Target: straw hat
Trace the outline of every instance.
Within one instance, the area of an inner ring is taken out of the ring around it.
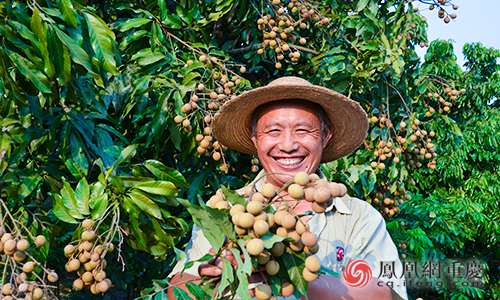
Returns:
[[[257,151],[251,139],[251,121],[254,111],[261,105],[274,101],[290,99],[304,99],[321,105],[325,111],[333,127],[333,134],[323,151],[321,162],[328,162],[336,160],[349,154],[359,147],[367,137],[368,119],[366,113],[358,103],[341,94],[324,87],[314,85],[303,79],[291,76],[277,79],[265,86],[248,91],[224,104],[213,119],[212,124],[213,133],[216,139],[222,144],[237,151],[257,156]]]

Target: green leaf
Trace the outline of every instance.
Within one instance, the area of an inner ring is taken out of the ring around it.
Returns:
[[[292,238],[287,238],[268,232],[263,236],[259,238],[264,242],[264,246],[266,249],[270,249],[276,242],[291,241],[292,241]]]
[[[18,54],[12,51],[5,49],[5,50],[9,57],[14,63],[20,72],[30,80],[41,92],[46,93],[51,93],[50,83],[47,77],[30,61]]]
[[[152,246],[149,248],[151,253],[156,256],[160,256],[165,254],[169,248],[164,245],[165,244],[160,243],[159,244]]]
[[[184,207],[186,207],[188,211],[191,215],[195,224],[199,226],[210,243],[213,249],[217,252],[220,250],[226,239],[226,237],[232,240],[235,240],[235,234],[233,226],[228,217],[222,210],[211,208],[206,206],[202,207],[197,205],[193,205],[184,199],[178,199]]]
[[[165,292],[161,291],[155,295],[153,299],[150,300],[168,300],[167,294]],[[179,299],[178,297],[177,299]],[[145,298],[144,300],[146,300]]]
[[[156,233],[158,236],[160,242],[161,242],[168,246],[166,247],[174,248],[174,242],[172,236],[165,233],[165,231],[161,226],[158,221],[154,220],[156,219],[151,219],[152,223]]]
[[[95,182],[94,184],[93,182],[92,192],[89,199],[89,204],[90,208],[94,208],[95,204],[96,204],[98,199],[104,194],[105,189],[105,185],[100,182]]]
[[[85,17],[87,21],[89,33],[92,45],[98,59],[101,64],[102,68],[107,71],[114,75],[118,75],[116,68],[116,62],[114,56],[115,51],[113,46],[114,40],[108,35],[108,31],[104,26],[101,21],[91,14],[85,13]]]
[[[230,261],[227,259],[223,257],[221,257],[223,263],[223,267],[221,277],[221,281],[218,290],[219,295],[223,295],[225,289],[234,281],[234,277],[233,268]]]
[[[161,214],[161,212],[157,204],[144,194],[137,190],[135,189],[133,190],[127,194],[138,207],[145,212],[159,219],[162,219]]]
[[[227,188],[223,185],[221,185],[221,188],[222,192],[226,198],[227,201],[233,205],[238,204],[242,204],[245,208],[247,204],[247,202],[244,196],[240,195],[235,191]]]
[[[356,11],[361,12],[367,5],[370,1],[371,0],[359,0],[358,5],[357,3]]]
[[[121,151],[120,155],[117,160],[113,163],[112,167],[108,170],[106,174],[106,178],[113,172],[115,168],[125,161],[128,160],[136,154],[136,145],[130,145],[125,148],[125,149]]]
[[[188,290],[196,299],[205,300],[210,300],[211,297],[200,287],[191,282],[188,282],[187,281],[186,286]]]
[[[89,215],[90,214],[89,207],[89,197],[90,191],[89,186],[86,179],[82,178],[79,182],[75,190],[76,201],[77,203],[77,207],[81,214],[85,215]]]
[[[182,290],[176,286],[173,286],[174,290],[173,290],[175,298],[179,300],[193,300],[193,299],[189,297],[187,293],[183,290]],[[156,300],[156,298],[154,299]]]
[[[91,218],[92,220],[96,220],[103,216],[104,213],[108,207],[109,203],[108,196],[107,194],[102,194],[96,201],[91,214]]]
[[[176,195],[178,191],[174,184],[170,182],[162,181],[154,181],[150,182],[145,182],[137,184],[135,187],[149,193],[168,197],[169,196]]]
[[[308,283],[303,277],[302,275],[305,263],[305,258],[306,258],[304,253],[298,254],[294,252],[290,249],[287,250],[282,257],[285,264],[291,281],[299,292],[306,297]]]
[[[64,182],[64,188],[61,190],[60,194],[61,193],[62,202],[64,205],[64,207],[68,209],[70,214],[75,218],[78,219],[82,219],[84,218],[80,213],[77,208],[76,199],[75,193],[68,182]]]
[[[186,183],[185,179],[180,172],[172,168],[167,167],[159,161],[153,160],[148,160],[142,164],[147,168],[151,173],[159,179],[163,181],[168,181],[173,183],[177,187],[183,187],[187,188],[190,186]]]
[[[64,21],[72,27],[75,28],[79,27],[78,26],[76,16],[71,0],[57,0],[57,5],[58,3],[59,10],[61,13]]]
[[[247,275],[250,275],[252,267],[251,263],[251,259],[248,253],[246,251],[244,263],[240,255],[241,255],[240,250],[233,248],[228,249],[232,252],[237,262],[236,272],[236,276],[238,281],[238,286],[236,292],[243,300],[252,300],[248,292],[249,288],[249,284]],[[241,248],[243,244],[243,250],[244,248],[244,241],[243,243],[239,243]]]
[[[50,29],[49,40],[49,50],[51,54],[50,56],[53,62],[56,71],[56,75],[64,84],[68,85],[71,79],[71,53],[67,46],[60,42],[57,36],[57,33]]]
[[[74,62],[82,66],[89,72],[93,73],[91,62],[90,58],[83,48],[82,48],[72,39],[68,35],[62,31],[55,25],[51,25],[51,30],[54,30],[59,38],[63,44],[67,46],[71,53],[71,57]]]
[[[79,223],[79,222],[75,220],[68,210],[64,205],[60,196],[60,195],[53,193],[55,194],[51,194],[53,199],[53,207],[52,212],[53,210],[54,215],[62,221],[67,223],[71,223],[75,224]]]
[[[123,32],[129,30],[129,29],[138,27],[148,23],[152,21],[152,19],[144,18],[131,18],[121,24],[120,25],[118,29],[119,30]]]

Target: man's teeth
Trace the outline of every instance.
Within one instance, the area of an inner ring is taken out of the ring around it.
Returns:
[[[277,158],[276,161],[281,164],[284,165],[296,165],[300,163],[303,159],[304,158]]]

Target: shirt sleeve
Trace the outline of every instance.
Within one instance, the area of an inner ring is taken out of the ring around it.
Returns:
[[[185,257],[180,261],[176,264],[169,276],[169,277],[181,272],[188,261],[195,261],[199,259],[208,253],[209,249],[212,247],[209,242],[203,234],[202,229],[195,224],[194,223],[192,231],[192,236],[189,242],[184,251]],[[193,266],[185,270],[184,273],[190,274],[195,276],[199,276],[198,272],[198,268],[201,263],[196,261]]]
[[[402,263],[399,259],[398,251],[391,238],[386,228],[386,224],[381,214],[368,203],[355,198],[350,198],[346,203],[354,214],[351,216],[345,216],[350,219],[347,226],[350,230],[346,237],[346,245],[349,245],[346,250],[346,256],[345,265],[348,261],[357,259],[366,261],[370,266],[372,270],[372,277],[376,277],[384,282],[392,289],[393,295],[393,299],[407,299],[407,295]]]

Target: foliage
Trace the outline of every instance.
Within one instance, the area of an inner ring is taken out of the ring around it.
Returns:
[[[405,253],[419,258],[482,257],[488,268],[486,290],[441,291],[446,297],[499,298],[498,248],[494,246],[498,233],[498,140],[498,51],[476,44],[466,45],[467,71],[460,71],[451,53],[452,45],[444,41],[432,41],[423,66],[413,49],[428,43],[425,31],[427,24],[410,2],[397,0],[322,1],[311,7],[318,16],[293,29],[287,42],[298,56],[279,58],[279,53],[266,44],[268,29],[257,25],[262,17],[278,18],[279,6],[266,1],[227,0],[223,1],[75,1],[8,1],[0,3],[0,120],[2,127],[0,150],[0,195],[8,208],[31,231],[48,235],[52,249],[63,247],[69,233],[78,238],[80,221],[87,217],[100,222],[99,232],[104,233],[114,226],[118,235],[109,237],[123,244],[125,267],[133,279],[119,287],[141,290],[151,282],[136,280],[137,275],[147,274],[148,279],[166,277],[178,249],[184,246],[190,222],[188,210],[179,204],[177,197],[185,198],[192,206],[221,186],[240,187],[249,179],[252,158],[218,146],[211,135],[210,120],[222,103],[241,92],[265,84],[282,75],[296,75],[343,93],[360,102],[373,120],[365,146],[349,157],[327,164],[322,168],[331,180],[345,182],[351,194],[376,204],[384,215],[406,221],[406,227],[391,230],[394,239],[411,245]],[[304,19],[304,12],[286,14],[295,21]],[[152,286],[164,288],[167,281],[159,280]],[[173,118],[178,115],[190,123],[180,124]],[[446,10],[451,3],[432,3]],[[381,159],[386,147],[392,156]],[[6,221],[1,227],[10,228],[14,225]],[[387,206],[381,204],[386,197],[390,200]],[[114,270],[121,270],[119,263],[115,263]],[[220,161],[214,153],[224,154]],[[227,94],[228,81],[233,83]]]

